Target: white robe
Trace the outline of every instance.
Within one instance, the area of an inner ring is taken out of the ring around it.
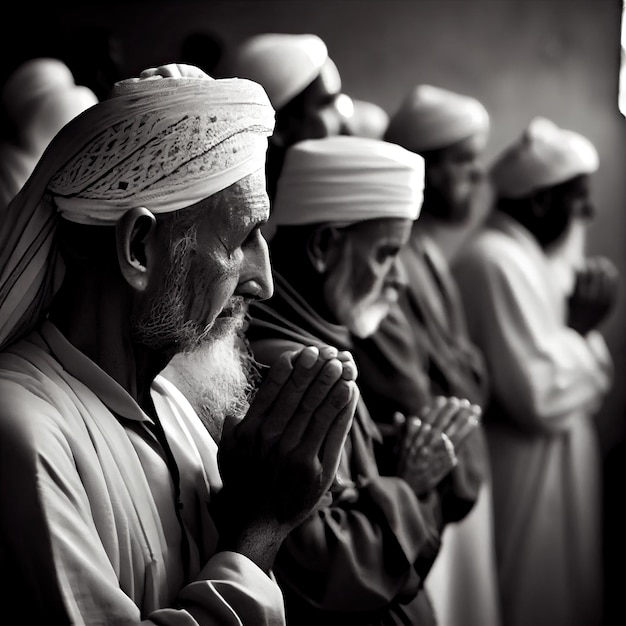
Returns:
[[[275,581],[244,556],[233,552],[215,553],[217,534],[208,510],[209,500],[221,486],[216,457],[217,447],[183,396],[169,382],[157,377],[151,394],[180,475],[179,498],[162,448],[151,431],[152,421],[125,390],[46,322],[41,329],[0,354],[0,570],[5,594],[9,586],[29,600],[3,603],[0,619],[3,623],[9,608],[16,614],[7,623],[32,623],[33,613],[46,616],[42,623],[199,625],[284,624],[283,596]],[[189,544],[190,583],[183,582],[182,527],[176,516],[177,499]]]
[[[455,264],[455,272],[464,301],[470,334],[485,356],[491,377],[493,400],[484,423],[492,465],[496,542],[503,623],[508,626],[595,626],[601,622],[602,592],[601,542],[601,462],[594,417],[612,383],[612,360],[602,336],[595,330],[583,336],[566,326],[566,283],[528,231],[506,215],[495,214],[487,227],[466,247]]]

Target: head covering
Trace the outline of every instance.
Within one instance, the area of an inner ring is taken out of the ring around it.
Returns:
[[[389,122],[389,115],[382,107],[373,102],[357,99],[352,99],[353,109],[353,113],[345,120],[346,130],[346,134],[351,135],[381,139],[383,138]]]
[[[33,58],[18,66],[4,83],[0,96],[0,101],[11,129],[10,138],[0,142],[0,210],[4,209],[20,189],[34,169],[43,152],[56,133],[71,119],[98,101],[96,95],[87,87],[76,85],[72,74],[67,66],[57,58]]]
[[[0,347],[37,322],[45,310],[58,286],[62,269],[53,244],[58,215],[77,223],[113,225],[129,208],[144,206],[154,213],[175,211],[192,205],[264,167],[267,139],[273,129],[273,110],[262,87],[250,81],[239,79],[214,80],[197,68],[174,64],[145,71],[140,78],[118,82],[110,98],[88,109],[65,126],[46,149],[33,174],[6,210],[0,229]]]
[[[65,63],[56,58],[38,57],[24,62],[17,67],[8,78],[2,88],[0,102],[11,123],[19,132],[23,129],[31,135],[38,134],[42,136],[41,140],[36,141],[36,145],[46,145],[61,127],[68,121],[84,110],[98,101],[96,95],[87,87],[76,84],[72,73]]]
[[[377,218],[407,218],[414,220],[418,217],[423,199],[424,177],[424,158],[397,145],[370,138],[351,136],[336,136],[299,142],[288,149],[279,180],[270,218],[270,230],[281,225],[299,225],[317,223],[340,223],[344,225]]]
[[[596,149],[590,141],[583,136],[573,131],[562,129],[546,118],[539,117],[532,120],[518,141],[503,152],[496,160],[491,169],[491,177],[498,196],[511,198],[522,197],[542,188],[557,185],[580,175],[593,173],[598,169],[599,159]]]
[[[425,84],[415,86],[407,95],[398,110],[391,118],[384,138],[418,153],[435,149],[445,148],[476,134],[489,132],[489,116],[484,106],[475,98],[434,86]]]
[[[327,47],[321,38],[313,34],[264,33],[254,36],[245,41],[236,48],[231,57],[226,63],[226,74],[249,79],[259,83],[264,87],[272,104],[276,110],[280,109],[306,88],[319,74],[322,67],[328,59]]]

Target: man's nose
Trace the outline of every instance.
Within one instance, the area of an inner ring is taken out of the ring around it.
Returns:
[[[408,275],[404,263],[400,257],[396,257],[393,263],[388,276],[388,282],[397,287],[399,291],[405,290],[408,285]]]
[[[243,272],[240,291],[242,294],[255,300],[264,300],[269,298],[273,295],[274,289],[268,246],[267,242],[263,236],[259,232],[259,240],[253,251],[248,254],[246,258],[246,266]]]

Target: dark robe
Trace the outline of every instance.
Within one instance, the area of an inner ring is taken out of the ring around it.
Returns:
[[[361,378],[368,383],[362,392],[369,405],[380,407],[377,414],[383,422],[389,422],[395,410],[410,414],[414,413],[433,395],[457,396],[483,406],[487,398],[488,388],[487,372],[482,355],[470,340],[465,321],[462,302],[453,278],[434,242],[414,233],[410,243],[400,252],[408,275],[408,287],[398,303],[373,336],[363,340],[355,340],[354,352],[362,365],[359,369]]]
[[[459,292],[440,252],[429,239],[415,237],[415,232],[410,242],[401,252],[408,279],[408,286],[399,303],[383,321],[375,334],[365,339],[354,338],[352,351],[358,364],[360,389],[373,417],[382,428],[391,422],[394,412],[399,411],[407,415],[415,414],[436,395],[457,396],[482,406],[487,396],[487,374],[482,355],[469,339]],[[452,472],[448,480],[458,482],[452,489],[458,494],[465,494],[462,506],[458,500],[447,514],[459,521],[469,512],[477,496],[478,486],[488,473],[488,459],[484,433],[480,430],[471,435],[457,452],[465,472]],[[387,445],[377,454],[386,467],[389,450]]]
[[[432,625],[436,622],[423,582],[438,552],[447,508],[442,501],[453,501],[458,495],[448,491],[445,496],[435,490],[417,497],[405,481],[394,476],[381,476],[375,458],[374,448],[381,440],[381,434],[361,399],[343,454],[337,478],[331,490],[331,499],[291,534],[281,548],[274,569],[277,579],[285,594],[288,623],[298,626],[314,625],[381,625],[385,624]],[[284,350],[309,345],[332,345],[341,350],[353,348],[350,335],[346,328],[325,322],[281,276],[275,273],[275,294],[271,300],[251,305],[248,334],[255,357],[262,363],[270,365]],[[460,500],[465,502],[467,494],[463,493]]]
[[[488,378],[481,354],[470,341],[459,293],[446,261],[434,242],[414,232],[411,241],[401,252],[408,278],[408,288],[374,336],[366,339],[355,339],[353,353],[359,367],[359,384],[364,399],[382,430],[390,422],[396,410],[408,415],[416,414],[434,395],[453,396],[467,399],[482,406],[486,399]],[[460,466],[440,484],[440,491],[447,490],[457,497],[442,499],[446,522],[454,520],[460,524],[448,524],[440,553],[426,583],[430,598],[436,610],[451,623],[466,623],[473,626],[497,624],[499,611],[496,598],[495,543],[493,534],[492,501],[488,452],[483,428],[470,435],[456,451]],[[388,444],[376,451],[382,468],[393,462],[393,449]]]

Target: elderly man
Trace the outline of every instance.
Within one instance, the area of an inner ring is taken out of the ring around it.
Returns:
[[[488,381],[482,357],[468,335],[463,307],[450,267],[460,234],[475,222],[485,185],[481,160],[489,134],[489,116],[483,105],[475,98],[430,85],[421,84],[411,88],[387,127],[385,138],[425,158],[425,190],[421,217],[413,226],[409,244],[400,252],[408,274],[408,286],[397,309],[384,320],[379,331],[369,339],[356,342],[354,351],[359,367],[365,401],[376,408],[379,419],[389,423],[395,410],[408,411],[423,395],[416,372],[406,367],[407,355],[416,349],[423,355],[421,366],[431,394],[454,395],[482,405],[486,398]],[[482,468],[485,478],[476,507],[463,520],[446,528],[442,550],[430,575],[427,584],[442,625],[496,626],[500,623],[497,602],[492,506],[486,447],[483,434],[478,431],[464,451],[467,462]]]
[[[617,274],[613,264],[605,258],[585,259],[581,236],[594,212],[590,199],[590,178],[600,165],[595,147],[581,134],[560,128],[547,119],[534,119],[520,138],[498,157],[491,171],[498,202],[486,226],[459,257],[457,272],[472,336],[485,355],[491,375],[492,391],[485,423],[492,461],[498,566],[504,624],[508,626],[578,626],[601,623],[600,463],[594,418],[611,384],[612,362],[604,341],[597,328],[614,305]]]
[[[480,478],[457,463],[456,452],[477,426],[477,408],[455,398],[442,398],[423,410],[420,419],[407,416],[395,451],[393,468],[382,470],[374,457],[382,437],[364,403],[359,405],[330,501],[290,534],[278,555],[275,572],[285,594],[288,620],[295,624],[436,624],[423,584],[439,548],[443,524],[464,514],[474,502]],[[263,364],[272,364],[282,351],[314,342],[350,350],[353,336],[364,337],[375,331],[406,282],[398,254],[406,242],[422,201],[423,159],[401,147],[375,139],[345,136],[300,142],[288,150],[271,219],[277,230],[270,243],[277,292],[269,302],[251,305],[250,340],[256,358]],[[463,474],[462,480],[452,480],[449,474]]]
[[[4,217],[0,241],[0,567],[4,620],[13,624],[284,624],[284,600],[270,570],[283,538],[316,507],[334,479],[357,400],[354,363],[345,354],[308,347],[281,356],[252,397],[244,359],[235,348],[248,302],[272,295],[267,246],[259,230],[269,215],[263,168],[274,112],[261,86],[246,80],[213,80],[197,68],[173,65],[147,70],[138,78],[119,82],[111,98],[92,107],[63,128]],[[214,352],[213,361],[206,359],[202,392],[211,411],[200,417],[172,384],[158,375],[174,354],[208,344]]]
[[[227,54],[222,74],[250,79],[263,85],[276,112],[276,125],[270,141],[267,160],[268,193],[273,200],[285,153],[289,146],[303,140],[340,135],[353,111],[351,99],[343,93],[340,75],[336,65],[329,56],[326,44],[318,35],[310,34],[262,33],[247,39]]]

